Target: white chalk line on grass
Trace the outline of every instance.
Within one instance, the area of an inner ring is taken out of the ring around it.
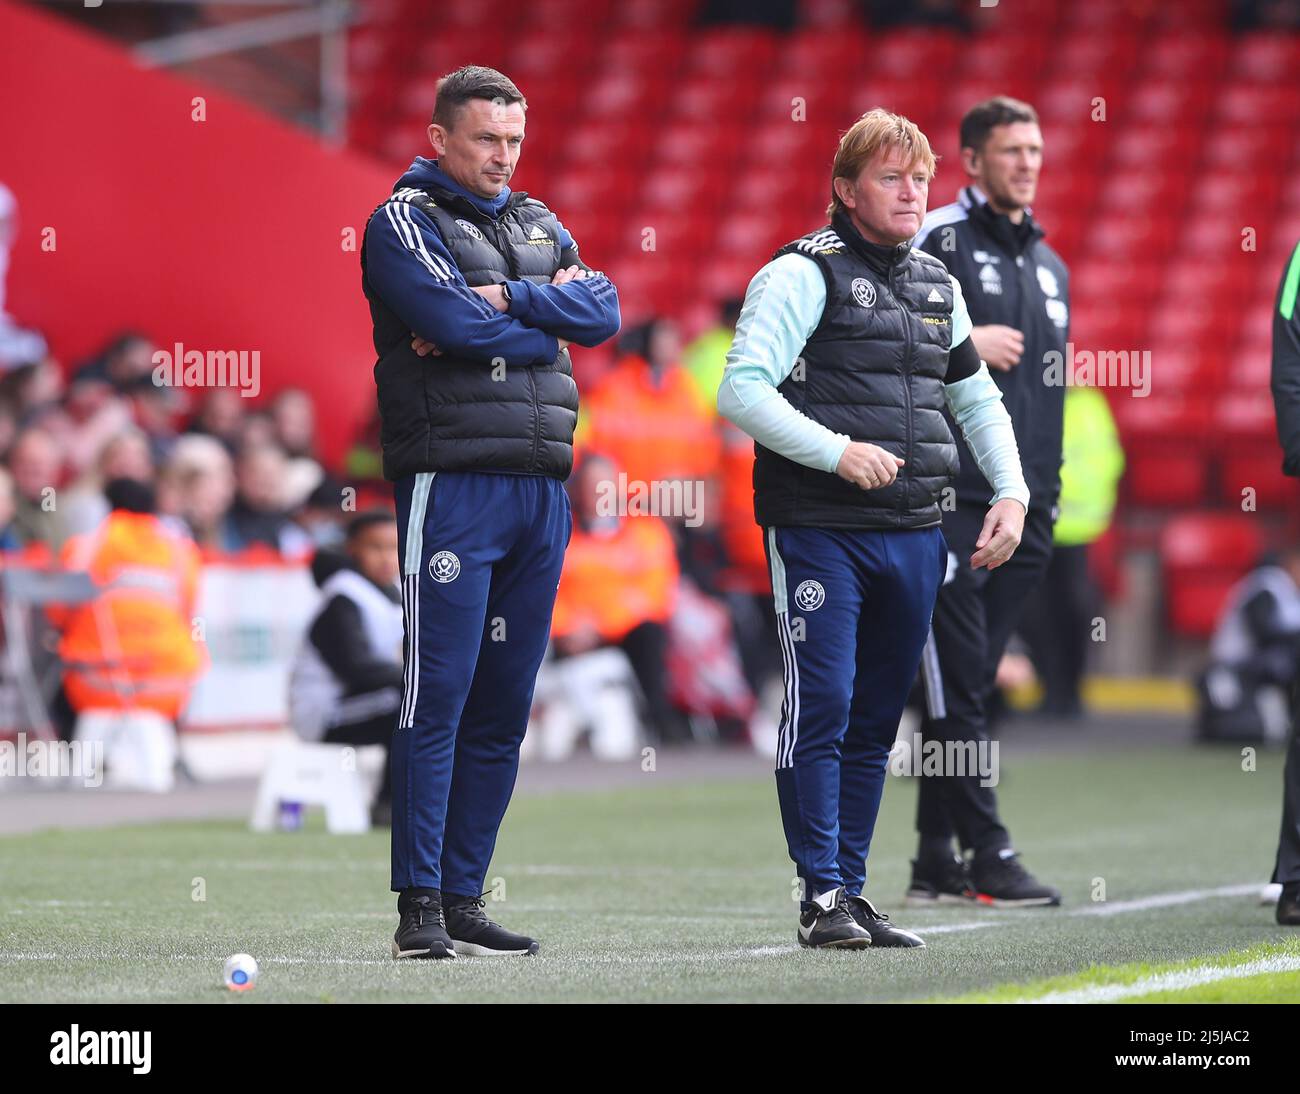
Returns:
[[[1104,1003],[1159,992],[1176,991],[1225,980],[1246,978],[1273,973],[1300,971],[1300,956],[1274,956],[1228,966],[1213,966],[1176,970],[1145,977],[1129,983],[1091,986],[1084,988],[1054,992],[1034,998],[1020,999],[1019,1003],[1042,1004],[1089,1004]]]
[[[1097,904],[1063,911],[1047,908],[1042,910],[1051,913],[1051,918],[1068,918],[1116,915],[1193,903],[1207,899],[1233,897],[1256,893],[1260,887],[1257,882],[1203,889],[1185,890],[1148,896],[1131,900]],[[1023,918],[999,918],[914,927],[922,936],[1012,926],[1025,922]],[[800,947],[756,947],[738,951],[737,955],[764,956],[793,952]]]
[[[1190,890],[1152,895],[1127,901],[1101,902],[1083,908],[1070,910],[1067,914],[1075,916],[1093,915],[1102,916],[1174,906],[1208,898],[1238,896],[1258,893],[1262,883],[1257,882],[1206,889]]]

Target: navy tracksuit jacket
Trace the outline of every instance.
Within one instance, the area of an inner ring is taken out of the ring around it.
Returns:
[[[501,471],[433,470],[399,478],[395,484],[405,628],[403,699],[392,744],[392,889],[431,888],[456,896],[481,895],[502,819],[513,790],[536,678],[547,645],[554,602],[573,519],[563,482],[552,476]],[[440,332],[453,332],[464,356],[551,359],[554,353],[536,345],[558,335],[589,346],[610,337],[620,326],[617,296],[610,285],[573,281],[554,294],[530,293],[547,329],[507,322],[471,290],[430,220],[421,216],[393,223],[374,217],[367,235],[368,277],[386,303],[437,343]],[[495,217],[506,207],[508,188],[494,200],[477,197],[456,184],[433,163],[420,158],[397,185],[424,187],[431,182],[469,198],[486,216]]]

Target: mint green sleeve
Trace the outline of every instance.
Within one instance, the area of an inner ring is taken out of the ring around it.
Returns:
[[[814,260],[797,254],[785,254],[763,266],[749,284],[717,398],[718,412],[767,448],[805,466],[833,473],[851,438],[831,430],[796,410],[776,388],[791,375],[805,343],[820,322],[826,300],[825,280]]]
[[[954,298],[951,328],[952,334],[951,347],[955,347],[961,344],[971,334],[973,326],[960,284],[955,277],[950,277],[954,292]]]

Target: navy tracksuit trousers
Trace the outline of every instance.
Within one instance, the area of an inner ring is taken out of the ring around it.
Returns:
[[[424,886],[458,896],[481,895],[501,822],[516,781],[519,748],[526,730],[538,670],[544,655],[565,551],[572,532],[572,513],[563,483],[549,476],[469,471],[439,471],[408,476],[395,483],[405,625],[403,700],[392,742],[392,890]]]
[[[783,825],[790,855],[802,883],[804,903],[841,885],[853,896],[861,892],[866,879],[865,865],[881,800],[888,758],[928,633],[936,597],[947,565],[947,546],[939,525],[919,529],[839,530],[805,527],[764,528],[784,665],[785,694],[780,725],[776,780]]]

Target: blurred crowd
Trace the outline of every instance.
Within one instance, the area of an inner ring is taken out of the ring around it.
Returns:
[[[306,558],[319,543],[338,541],[344,516],[341,487],[328,478],[315,454],[314,404],[306,391],[288,387],[257,408],[235,388],[212,388],[197,392],[154,384],[153,344],[141,333],[121,334],[94,357],[65,372],[49,354],[34,362],[11,365],[0,380],[0,547],[59,550],[71,537],[92,531],[109,512],[103,486],[113,479],[126,479],[149,486],[156,495],[158,513],[189,534],[204,552],[227,554],[260,548],[286,558]]]

